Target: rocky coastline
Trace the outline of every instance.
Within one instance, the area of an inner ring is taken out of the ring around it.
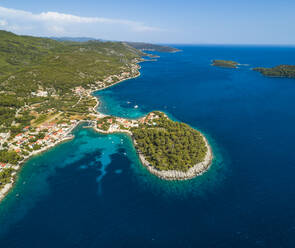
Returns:
[[[159,170],[153,167],[146,159],[142,153],[138,152],[138,155],[141,162],[148,170],[149,172],[162,179],[167,180],[188,180],[201,175],[207,171],[209,169],[213,159],[213,155],[212,150],[208,142],[204,136],[202,135],[205,142],[207,148],[207,152],[205,157],[203,161],[190,168],[188,171],[184,172],[185,171],[169,170]]]

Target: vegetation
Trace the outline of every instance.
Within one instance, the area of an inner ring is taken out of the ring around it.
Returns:
[[[177,52],[181,50],[168,46],[160,45],[147,43],[141,42],[127,42],[125,43],[136,49],[143,50],[155,51],[160,52]],[[85,37],[50,37],[51,39],[59,41],[69,41],[80,42],[99,41],[104,41],[102,40],[93,38]]]
[[[237,68],[238,63],[234,61],[222,60],[213,60],[213,61],[212,65],[215,66],[229,68]]]
[[[35,125],[45,120],[49,109],[53,109],[57,112],[63,112],[70,115],[87,114],[91,108],[97,103],[89,98],[80,99],[79,96],[73,94],[72,90],[78,86],[82,86],[85,90],[96,86],[96,82],[102,81],[107,77],[115,74],[117,75],[124,72],[131,72],[135,59],[139,59],[143,53],[123,43],[117,42],[101,42],[97,41],[79,42],[68,42],[56,41],[51,39],[26,36],[19,36],[9,32],[4,31],[0,31],[0,133],[11,131],[13,135],[20,131],[26,126],[35,121]],[[39,91],[47,93],[41,96],[37,94]]]
[[[293,65],[281,65],[271,68],[265,68],[261,67],[255,68],[252,70],[258,71],[264,75],[264,76],[273,77],[280,77],[295,78],[295,66]]]
[[[10,183],[11,179],[11,175],[13,171],[13,169],[9,168],[7,168],[0,171],[0,188],[1,190],[1,186],[6,185],[4,184]]]
[[[21,157],[14,151],[1,150],[0,153],[0,161],[5,163],[16,164],[20,159],[21,161]]]
[[[154,119],[150,125],[142,124],[137,128],[132,128],[133,136],[136,142],[136,147],[140,153],[142,153],[149,163],[158,170],[171,170],[186,171],[198,163],[203,161],[207,152],[207,148],[204,140],[202,136],[198,131],[183,123],[173,121],[169,119],[162,113],[156,112],[161,117]]]
[[[110,127],[112,122],[113,123],[115,122],[115,118],[114,118],[110,116],[105,116],[107,117],[104,117],[98,120],[97,122],[98,128],[104,131],[107,131]]]
[[[101,41],[103,40],[87,37],[48,37],[51,39],[59,41],[65,41],[80,42],[96,41]]]

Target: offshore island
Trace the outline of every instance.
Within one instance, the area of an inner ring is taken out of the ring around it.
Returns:
[[[267,68],[261,67],[253,68],[254,71],[258,71],[259,72],[263,75],[269,77],[280,77],[291,78],[295,78],[295,66],[293,65],[281,65],[271,68]]]
[[[240,64],[234,61],[224,60],[213,60],[212,65],[214,66],[228,68],[238,68],[236,67]]]
[[[271,68],[261,67],[257,67],[252,69],[253,71],[257,71],[261,73],[263,75],[267,77],[272,77],[291,78],[295,78],[295,65],[279,65]],[[212,66],[227,68],[237,68],[238,65],[241,65],[237,62],[228,60],[213,60],[212,62]]]
[[[80,122],[86,122],[97,131],[101,133],[123,132],[130,135],[142,164],[153,174],[165,180],[183,180],[192,178],[205,172],[210,166],[213,155],[209,144],[204,135],[186,124],[170,120],[166,114],[158,111],[154,111],[141,118],[134,120],[105,115],[96,111],[99,100],[91,94],[95,91],[101,90],[131,78],[139,76],[140,62],[145,61],[142,57],[148,55],[142,50],[160,49],[158,46],[139,44],[140,50],[135,47],[135,43],[129,44],[122,42],[105,42],[91,41],[85,42],[57,41],[52,39],[27,36],[20,36],[4,31],[0,31],[0,110],[1,114],[0,121],[0,200],[4,198],[7,193],[12,187],[18,172],[27,159],[54,146],[59,143],[73,138],[72,131]],[[176,52],[175,48],[168,52]]]

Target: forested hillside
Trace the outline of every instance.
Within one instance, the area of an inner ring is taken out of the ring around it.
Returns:
[[[9,32],[0,30],[0,132],[17,132],[30,123],[34,119],[39,118],[41,114],[52,108],[56,111],[71,112],[75,111],[81,113],[88,110],[90,106],[94,106],[95,102],[87,101],[79,101],[79,96],[71,93],[75,87],[81,86],[85,89],[92,87],[99,87],[96,82],[103,82],[99,86],[105,86],[112,83],[112,79],[104,82],[106,78],[112,75],[121,75],[125,72],[133,73],[135,64],[142,54],[141,52],[123,43],[115,42],[99,42],[95,41],[83,42],[61,42],[50,39],[25,36],[19,36]]]

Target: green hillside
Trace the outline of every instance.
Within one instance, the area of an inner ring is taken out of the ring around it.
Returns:
[[[119,75],[125,72],[134,72],[134,65],[143,53],[123,43],[115,42],[102,42],[92,41],[80,43],[78,42],[60,42],[45,38],[41,38],[26,36],[19,36],[9,32],[0,30],[0,133],[15,129],[19,130],[25,125],[29,124],[34,118],[38,118],[40,114],[46,113],[48,109],[53,108],[57,111],[62,111],[70,114],[74,112],[81,114],[87,112],[88,109],[95,104],[91,99],[84,99],[84,101],[80,101],[78,96],[73,95],[72,91],[76,86],[81,86],[85,89],[92,87],[98,87],[95,82],[102,81],[107,77],[113,75]],[[45,96],[41,97],[34,94],[38,91],[46,92]]]

